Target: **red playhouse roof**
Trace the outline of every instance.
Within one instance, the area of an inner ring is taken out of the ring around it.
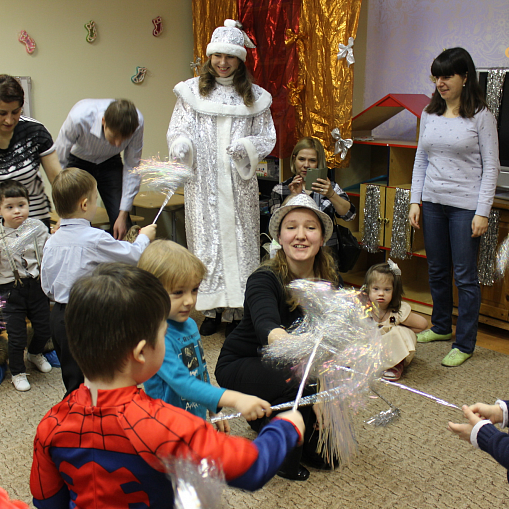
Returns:
[[[389,94],[365,110],[354,117],[352,121],[352,132],[364,131],[370,131],[405,109],[411,112],[420,120],[422,110],[429,104],[430,98],[424,94]]]

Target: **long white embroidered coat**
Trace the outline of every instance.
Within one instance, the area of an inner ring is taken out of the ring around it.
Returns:
[[[259,262],[259,240],[260,226],[258,185],[255,173],[258,162],[269,154],[275,145],[276,135],[270,111],[272,99],[269,93],[253,84],[255,103],[250,107],[246,107],[241,96],[237,93],[232,85],[218,84],[206,98],[199,95],[197,77],[175,85],[174,91],[177,96],[177,102],[169,126],[167,137],[170,156],[176,145],[184,143],[190,148],[183,162],[193,169],[193,178],[185,186],[185,217],[188,248],[207,266],[207,275],[200,287],[196,308],[201,311],[220,307],[231,308],[242,308],[247,277],[254,271]],[[227,147],[243,144],[248,156],[235,163],[226,151]]]

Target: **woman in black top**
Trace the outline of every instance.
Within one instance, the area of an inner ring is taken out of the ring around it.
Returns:
[[[262,397],[274,405],[294,400],[298,389],[298,381],[289,380],[290,376],[288,370],[274,368],[262,362],[261,348],[288,335],[287,331],[303,314],[295,299],[287,292],[286,287],[292,280],[316,278],[337,283],[338,278],[332,257],[323,245],[331,236],[333,229],[332,221],[327,214],[319,210],[314,200],[305,194],[298,194],[275,212],[270,221],[269,230],[273,238],[278,240],[281,247],[274,259],[266,262],[249,277],[246,288],[243,319],[238,326],[225,340],[215,370],[216,378],[220,386]],[[316,452],[318,432],[315,428],[316,418],[311,406],[300,409],[306,424],[306,433],[303,447],[296,448],[288,457],[278,474],[289,479],[304,480],[309,477],[309,471],[300,464],[301,457],[307,464],[319,468],[330,468]],[[260,419],[249,424],[258,432],[268,420]],[[304,395],[316,392],[311,388],[307,388]]]

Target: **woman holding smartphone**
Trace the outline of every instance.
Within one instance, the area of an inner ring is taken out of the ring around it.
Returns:
[[[305,178],[308,170],[316,168],[326,168],[326,161],[324,149],[318,138],[306,137],[298,141],[293,150],[290,159],[290,167],[294,176],[278,184],[273,188],[269,205],[271,216],[277,211],[288,196],[295,196],[305,192],[315,201],[319,210],[326,213],[335,224],[335,218],[340,218],[346,221],[352,221],[356,215],[355,206],[350,202],[347,194],[342,190],[338,184],[328,179],[318,178],[312,185],[311,190],[306,190]],[[338,240],[335,230],[326,245],[334,248],[332,253],[337,253]]]

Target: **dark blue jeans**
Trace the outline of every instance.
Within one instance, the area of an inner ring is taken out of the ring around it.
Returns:
[[[458,290],[458,315],[455,341],[452,347],[457,348],[465,353],[472,353],[475,348],[481,297],[477,266],[477,259],[480,237],[472,238],[472,221],[476,211],[427,202],[422,202],[422,220],[429,275],[429,281],[433,305],[432,320],[434,333],[447,334],[452,331],[452,318],[453,300],[452,273],[454,273],[454,281]]]
[[[123,163],[120,154],[117,155],[99,164],[92,163],[70,154],[67,167],[76,167],[84,170],[91,174],[96,180],[98,191],[108,215],[110,226],[109,232],[112,233],[114,224],[119,214],[119,209],[122,196],[123,172]],[[129,215],[127,221],[127,230],[133,225]]]

